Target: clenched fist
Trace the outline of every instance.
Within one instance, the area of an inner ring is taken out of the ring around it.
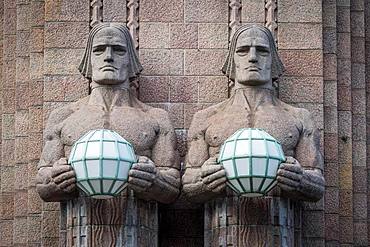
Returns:
[[[216,157],[212,157],[205,161],[205,162],[201,168],[201,176],[203,184],[205,184],[208,189],[215,193],[219,193],[225,189],[226,185],[227,178],[226,177],[226,173],[222,165],[218,164],[217,165]]]
[[[285,162],[281,164],[278,170],[277,175],[278,186],[282,189],[289,192],[294,191],[298,191],[300,187],[303,174],[303,169],[302,167],[296,159],[292,157],[287,157]]]
[[[128,184],[130,188],[137,192],[146,192],[152,185],[157,175],[157,169],[154,163],[148,158],[144,156],[139,156],[138,161],[138,162],[133,164],[132,167],[129,172]]]

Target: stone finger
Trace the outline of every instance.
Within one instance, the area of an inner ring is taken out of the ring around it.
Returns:
[[[218,179],[224,177],[226,178],[226,174],[225,170],[221,169],[223,170],[220,170],[208,176],[204,177],[203,178],[203,183],[208,184],[209,184]]]
[[[64,189],[71,185],[75,185],[76,183],[76,178],[74,177],[72,178],[71,178],[67,180],[64,181],[58,185],[61,189],[66,190]]]
[[[76,184],[74,183],[73,183],[69,185],[62,190],[66,191],[68,193],[72,193],[76,188]]]
[[[134,185],[145,189],[149,188],[152,184],[152,183],[146,180],[138,178],[133,177],[129,177],[129,181],[128,179],[129,184],[133,184]]]
[[[224,169],[223,168],[221,165],[212,165],[210,166],[202,166],[201,173],[201,177],[205,177],[209,175],[217,172]]]
[[[136,163],[132,166],[131,170],[139,170],[152,173],[155,173],[155,166],[151,163]]]
[[[277,176],[277,180],[278,182],[289,186],[294,188],[298,188],[299,184],[298,182],[285,177],[279,176]]]
[[[214,181],[206,186],[208,187],[208,188],[213,191],[214,190],[218,187],[220,186],[224,186],[225,187],[227,179],[226,177],[223,177],[219,179]]]
[[[302,176],[302,175],[295,172],[292,172],[288,170],[279,169],[277,175],[288,178],[294,180],[298,182],[301,180]]]
[[[128,185],[130,189],[134,190],[136,192],[143,192],[147,189],[145,188],[143,188],[139,186],[137,186],[133,184],[130,184]]]
[[[294,164],[283,163],[285,164],[281,164],[280,169],[287,170],[298,173],[300,173],[301,175],[302,171],[302,167],[301,169],[300,165]]]
[[[296,190],[292,187],[281,183],[278,183],[278,185],[282,190],[289,191],[293,191]]]
[[[60,184],[66,180],[73,178],[75,178],[75,173],[72,169],[71,171],[68,171],[58,175],[58,176],[53,177],[53,179],[54,183],[59,184]]]
[[[129,175],[130,176],[146,180],[150,181],[154,180],[155,176],[155,174],[154,173],[150,173],[145,171],[137,170],[130,170]]]
[[[52,172],[52,176],[53,178],[58,176],[59,175],[72,170],[72,167],[69,165],[65,165],[61,166],[53,167]]]
[[[150,161],[148,157],[144,156],[139,156],[138,159],[138,163],[146,163]]]

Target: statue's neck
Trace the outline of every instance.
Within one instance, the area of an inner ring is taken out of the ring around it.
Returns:
[[[91,85],[91,94],[89,98],[89,104],[95,105],[99,105],[103,106],[105,110],[110,111],[115,106],[126,106],[124,105],[131,106],[131,97],[129,89],[125,84],[113,85],[103,85],[92,82]]]
[[[267,103],[272,104],[275,96],[273,90],[269,88],[264,87],[250,86],[246,86],[244,87],[240,87],[235,89],[235,98],[234,103],[243,105],[248,108],[250,109],[248,110],[254,111],[260,106]]]

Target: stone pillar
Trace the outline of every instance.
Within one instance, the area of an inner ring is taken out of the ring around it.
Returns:
[[[289,199],[269,196],[261,198],[251,198],[234,196],[230,193],[228,197],[216,199],[206,204],[204,209],[205,217],[204,246],[221,246],[219,247],[233,246],[302,246],[301,237],[301,231],[302,227],[301,220],[302,213],[300,204]]]
[[[151,246],[156,247],[158,244],[158,207],[156,202],[148,202],[135,198],[132,192],[131,193],[127,190],[119,197],[106,200],[98,200],[82,196],[76,199],[66,202],[62,206],[61,228],[65,226],[67,233],[67,240],[65,246],[69,247],[106,246],[119,247]]]

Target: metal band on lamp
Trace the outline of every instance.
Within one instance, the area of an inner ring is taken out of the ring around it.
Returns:
[[[127,184],[128,177],[128,173],[133,163],[137,161],[132,145],[117,133],[113,131],[104,129],[99,129],[90,131],[81,138],[73,145],[69,161],[76,174],[77,180],[77,186],[87,195],[97,199],[106,199],[117,195],[124,189]]]
[[[221,148],[218,162],[222,164],[226,172],[228,180],[226,184],[237,193],[244,196],[251,197],[263,196],[276,185],[276,176],[279,166],[285,159],[284,153],[280,144],[276,139],[261,129],[249,128],[243,128],[236,132],[225,141]]]

